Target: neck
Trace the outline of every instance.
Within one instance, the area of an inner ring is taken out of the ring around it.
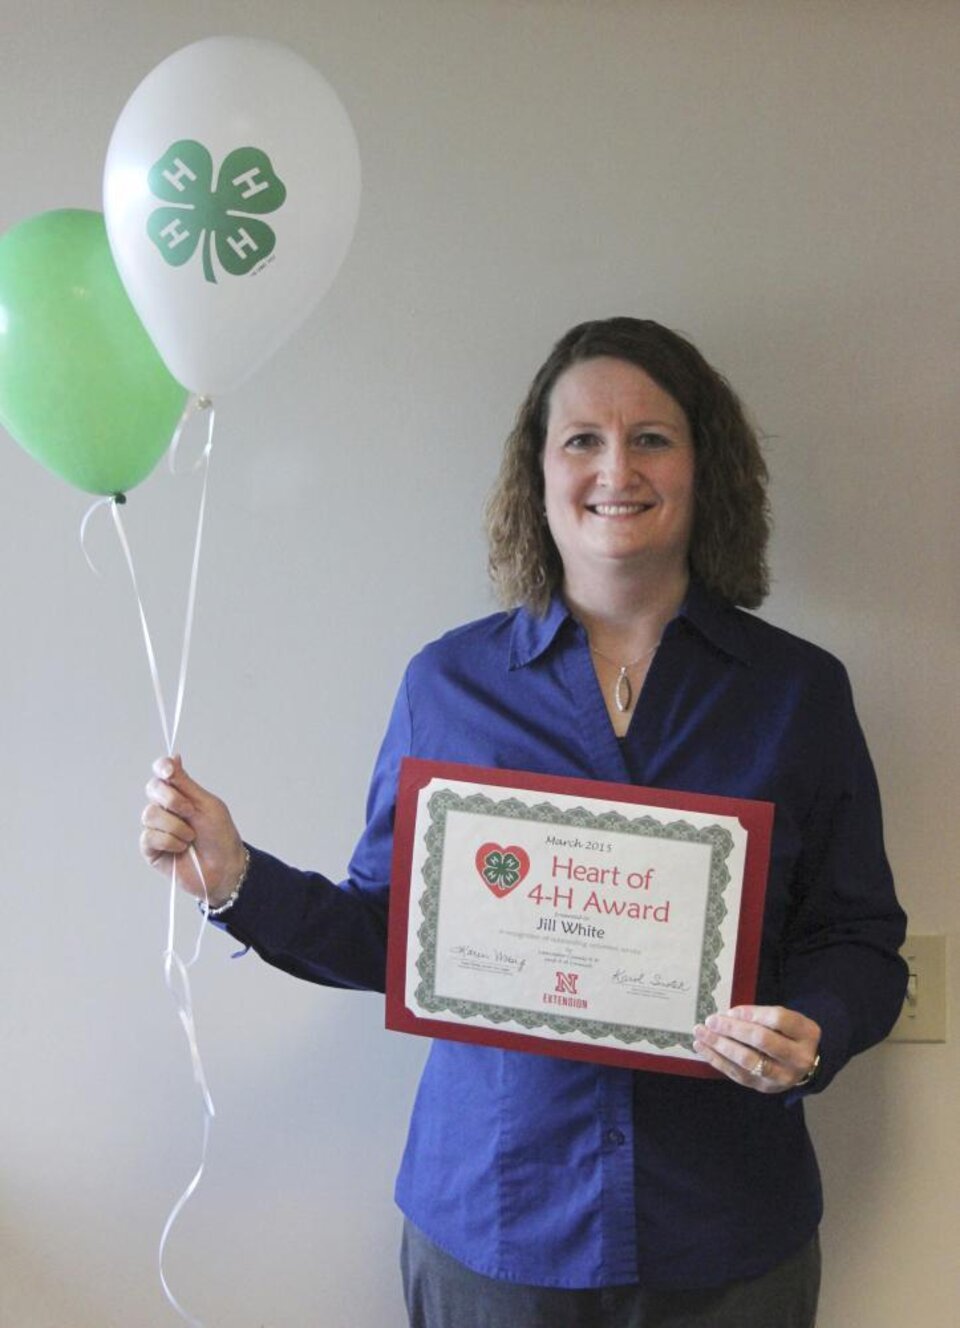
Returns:
[[[677,574],[642,580],[634,576],[617,580],[605,579],[601,587],[564,580],[564,598],[571,611],[584,627],[593,646],[618,659],[633,658],[658,642],[666,625],[676,614],[686,595],[690,575],[685,567]]]

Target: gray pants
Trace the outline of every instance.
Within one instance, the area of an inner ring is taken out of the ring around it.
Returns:
[[[465,1267],[428,1240],[416,1227],[406,1221],[401,1252],[401,1267],[410,1328],[814,1328],[820,1280],[820,1252],[817,1238],[766,1275],[705,1290],[647,1290],[633,1285],[592,1290],[567,1290],[524,1285],[488,1278]]]

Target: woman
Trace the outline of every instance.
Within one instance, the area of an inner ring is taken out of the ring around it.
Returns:
[[[404,755],[773,801],[777,806],[756,1004],[713,1016],[694,1030],[697,1050],[723,1077],[707,1080],[618,1069],[452,1042],[434,1042],[421,1082],[396,1191],[406,1217],[403,1264],[410,1323],[417,1328],[709,1325],[713,1328],[808,1328],[814,1321],[819,1278],[820,1179],[798,1099],[825,1087],[850,1056],[884,1037],[899,1012],[906,975],[897,951],[905,930],[884,855],[876,784],[842,666],[828,654],[734,607],[756,608],[766,592],[766,472],[755,436],[729,386],[685,339],[652,322],[616,318],[575,327],[555,347],[531,386],[509,440],[488,515],[492,574],[511,610],[457,630],[424,649],[408,666],[374,773],[365,831],[341,887],[245,847],[224,805],[187,776],[178,761],[158,762],[144,816],[143,853],[161,871],[193,845],[204,867],[212,915],[271,963],[321,984],[382,990],[393,808],[399,764]],[[184,858],[179,868],[194,895],[202,891]]]

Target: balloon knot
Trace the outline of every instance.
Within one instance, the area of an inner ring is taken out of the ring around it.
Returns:
[[[124,505],[127,501],[125,493],[119,492],[113,495],[113,501],[119,505]]]

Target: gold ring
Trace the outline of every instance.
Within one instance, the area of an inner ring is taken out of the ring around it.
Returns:
[[[754,1068],[750,1071],[751,1077],[761,1078],[766,1076],[766,1069],[767,1057],[761,1054]]]

